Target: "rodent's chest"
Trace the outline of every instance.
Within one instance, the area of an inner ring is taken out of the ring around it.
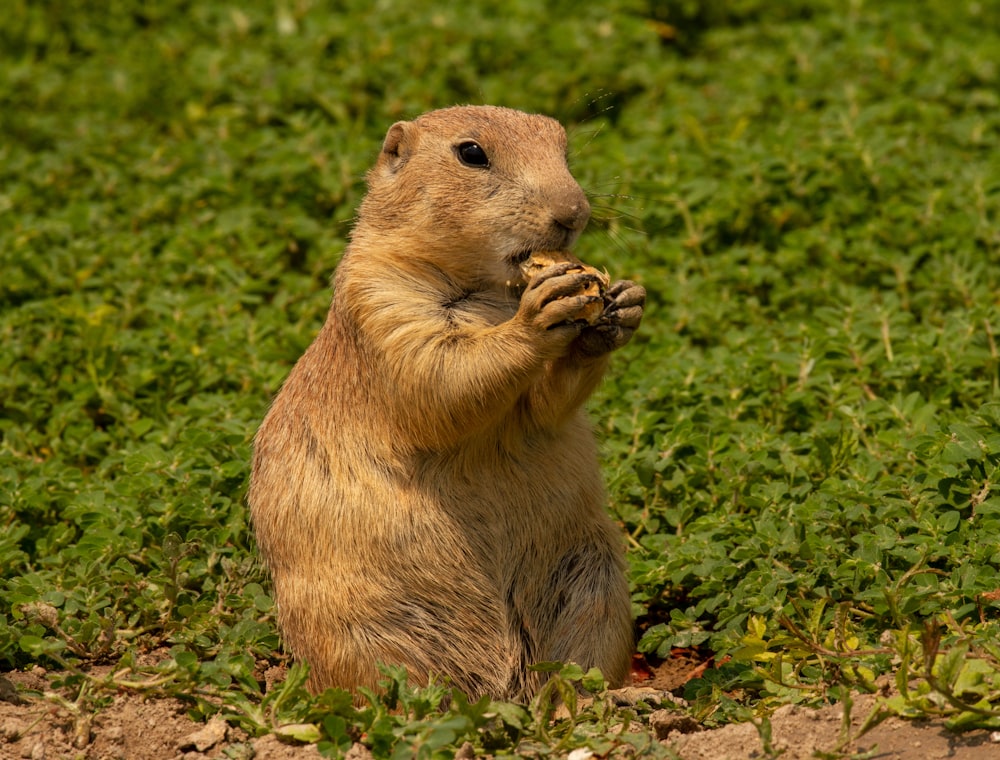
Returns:
[[[517,311],[518,303],[516,296],[502,292],[486,291],[463,293],[460,297],[444,300],[441,306],[441,313],[446,322],[456,327],[471,328],[494,326],[512,318]]]

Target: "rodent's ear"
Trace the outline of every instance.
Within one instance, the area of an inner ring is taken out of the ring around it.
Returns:
[[[413,124],[401,121],[392,125],[387,133],[382,146],[382,162],[393,172],[398,171],[406,161],[412,150]]]

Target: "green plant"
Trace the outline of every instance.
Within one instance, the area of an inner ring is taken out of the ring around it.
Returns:
[[[572,168],[592,196],[595,220],[576,251],[584,260],[645,283],[650,299],[644,324],[590,406],[601,437],[610,508],[626,534],[640,651],[652,660],[691,646],[713,653],[716,665],[685,685],[690,713],[708,724],[754,719],[766,746],[767,714],[781,704],[841,701],[890,678],[898,687],[877,715],[945,715],[956,728],[996,725],[996,613],[1000,590],[1000,370],[998,97],[999,11],[989,3],[909,3],[613,2],[598,5],[478,2],[445,8],[394,3],[247,3],[117,0],[109,6],[14,0],[0,29],[0,568],[0,665],[51,667],[53,698],[82,721],[120,688],[185,698],[199,718],[218,710],[245,729],[313,740],[331,757],[358,740],[382,755],[446,756],[466,742],[484,753],[661,750],[636,712],[611,707],[590,675],[560,668],[532,706],[470,702],[441,684],[415,690],[397,670],[386,671],[387,691],[356,708],[344,693],[308,696],[300,668],[265,694],[257,668],[283,662],[267,580],[255,557],[243,503],[252,434],[277,386],[320,326],[329,302],[329,283],[381,138],[392,121],[454,102],[492,102],[549,113],[568,123]],[[578,688],[598,696],[571,709]]]

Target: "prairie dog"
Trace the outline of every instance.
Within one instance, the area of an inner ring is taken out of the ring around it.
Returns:
[[[520,267],[533,251],[568,249],[589,221],[590,204],[566,166],[566,133],[554,119],[498,107],[450,107],[391,125],[372,171],[347,250],[335,272],[332,304],[323,328],[289,374],[255,437],[248,503],[256,539],[273,580],[281,632],[290,651],[311,665],[309,688],[377,686],[379,662],[405,665],[414,683],[441,676],[473,697],[529,699],[542,681],[530,664],[555,660],[599,667],[612,686],[626,678],[634,643],[621,536],[606,513],[595,439],[581,407],[606,370],[609,352],[627,343],[641,320],[646,291],[624,280],[607,287],[603,316],[593,326],[578,317],[595,299],[583,292],[594,276],[568,264],[548,266],[525,282]]]

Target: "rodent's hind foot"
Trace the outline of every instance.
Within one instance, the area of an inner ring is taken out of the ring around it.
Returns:
[[[626,686],[620,688],[607,690],[608,696],[615,705],[621,707],[636,707],[642,703],[655,708],[668,707],[681,708],[689,706],[684,699],[675,696],[668,691],[649,687]]]

